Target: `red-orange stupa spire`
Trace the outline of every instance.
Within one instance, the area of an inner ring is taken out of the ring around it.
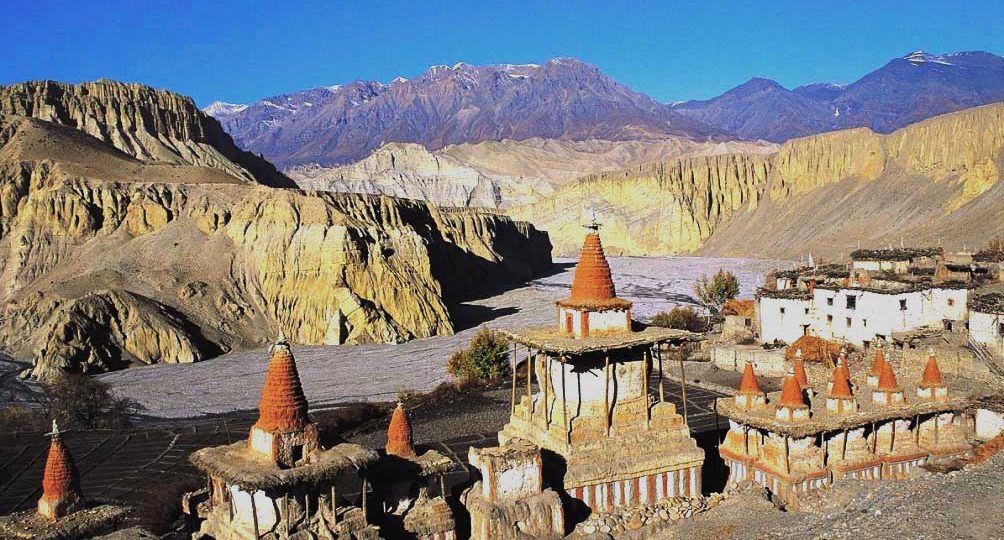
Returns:
[[[801,351],[799,348],[796,352],[794,363],[794,376],[799,385],[803,389],[808,388],[808,380],[804,365],[804,361],[802,357]]]
[[[796,379],[794,375],[790,375],[785,378],[778,406],[793,409],[803,409],[808,407],[804,400],[801,386]]]
[[[883,371],[879,377],[877,389],[881,391],[896,391],[900,389],[894,372],[890,363],[886,361],[883,366]]]
[[[399,402],[392,415],[387,434],[387,443],[385,448],[388,455],[393,455],[405,458],[411,458],[416,457],[416,452],[413,444],[412,433],[412,427],[406,411],[403,406],[403,404]]]
[[[944,387],[945,385],[938,363],[933,351],[929,351],[929,358],[924,371],[920,385],[921,388],[937,388]]]
[[[50,519],[58,519],[74,511],[82,501],[77,470],[71,456],[61,439],[57,424],[54,419],[51,443],[42,480],[43,494],[38,503],[38,514]]]
[[[762,395],[763,393],[759,385],[752,366],[752,363],[747,362],[741,382],[739,390],[740,394],[747,395]]]
[[[255,426],[264,431],[291,431],[304,428],[309,421],[307,413],[308,406],[299,378],[294,358],[285,339],[281,337],[279,341],[273,346],[271,358],[259,405],[259,418]]]
[[[592,229],[586,235],[572,283],[570,301],[577,303],[601,303],[612,300],[616,297],[615,289],[610,269],[603,250],[599,235],[596,229]]]
[[[875,357],[871,369],[870,374],[877,377],[880,377],[884,369],[883,367],[886,362],[883,348],[879,347],[876,350]]]
[[[834,369],[833,376],[833,383],[829,395],[832,398],[849,399],[853,398],[853,395],[846,369],[846,359],[841,365]]]

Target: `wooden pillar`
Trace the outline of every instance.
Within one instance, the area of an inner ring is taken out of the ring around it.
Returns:
[[[280,519],[283,524],[283,529],[287,538],[289,534],[291,517],[289,514],[288,493],[284,493],[282,497],[282,507],[280,513]]]
[[[561,357],[562,371],[562,410],[563,422],[566,438],[566,444],[570,444],[570,429],[569,420],[567,414],[567,391],[565,361],[564,357]]]
[[[259,527],[255,497],[255,491],[251,491],[251,502],[253,523],[255,538],[257,540],[260,536]]]
[[[915,427],[916,425],[915,432],[915,442],[919,443],[921,427],[920,417],[919,414],[915,416]]]
[[[447,495],[445,489],[445,475],[444,473],[440,473],[439,477],[440,489],[441,490],[440,494],[443,498],[445,502]]]
[[[510,356],[511,360],[512,381],[511,400],[511,414],[514,414],[516,409],[516,373],[517,369],[516,354],[516,346],[514,342],[512,347]]]
[[[543,410],[544,417],[545,429],[549,429],[549,403],[548,405],[549,395],[550,365],[550,355],[546,353],[545,358],[544,367],[545,375],[543,383],[543,402],[544,412]]]
[[[787,474],[790,474],[790,459],[789,440],[789,436],[786,434],[784,438],[785,446],[785,456],[784,454],[785,462],[785,470]]]
[[[848,435],[848,431],[845,427],[844,432],[844,446],[843,444],[841,459],[846,459],[846,454],[848,441],[849,439]]]
[[[363,515],[364,524],[368,525],[367,498],[367,489],[368,483],[365,475],[361,475],[362,483],[361,504],[361,508]]]
[[[894,418],[891,422],[891,429],[890,444],[889,449],[891,453],[894,449],[894,447],[896,432],[896,419]]]
[[[336,526],[338,521],[337,514],[337,500],[335,483],[333,482],[330,489],[330,496],[331,498],[330,502],[332,518],[332,523]]]
[[[532,364],[532,348],[528,347],[528,350],[526,364],[526,386],[528,401],[528,422],[532,427],[533,419],[534,405],[532,395],[532,371],[534,366]]]
[[[688,415],[688,409],[686,389],[686,382],[683,351],[682,347],[678,348],[681,376],[681,389],[684,413],[684,420],[689,426]]]
[[[646,409],[646,429],[650,429],[651,425],[651,411],[649,403],[649,372],[648,363],[650,359],[649,349],[645,349],[643,356],[643,378],[644,382],[643,387],[644,388],[643,393],[644,404]]]
[[[606,436],[609,437],[611,424],[610,418],[609,397],[610,370],[609,361],[609,354],[605,355],[604,372],[605,379],[604,394],[604,423]]]
[[[664,373],[662,360],[661,355],[661,344],[657,343],[655,349],[658,360],[659,370],[659,393],[660,403],[665,402],[664,383],[663,384],[664,377]]]
[[[939,444],[939,413],[936,412],[934,416],[934,439],[935,444]]]

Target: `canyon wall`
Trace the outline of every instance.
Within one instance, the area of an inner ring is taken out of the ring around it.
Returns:
[[[952,248],[977,245],[1001,234],[1001,179],[1004,160],[1004,104],[993,104],[929,119],[883,136],[864,128],[829,133],[788,141],[770,156],[733,155],[667,160],[652,165],[587,177],[564,186],[540,202],[511,209],[511,216],[529,220],[550,233],[557,254],[573,254],[580,243],[586,208],[594,207],[604,225],[604,243],[609,252],[633,255],[695,254],[773,257],[795,257],[810,252],[836,258],[857,246],[891,243],[942,244]]]
[[[263,158],[239,149],[217,121],[199,110],[191,98],[139,84],[130,84],[107,80],[101,80],[74,85],[50,81],[31,81],[0,87],[0,114],[35,118],[77,129],[141,161],[201,166],[221,170],[238,179],[279,187],[295,187],[293,183]]]

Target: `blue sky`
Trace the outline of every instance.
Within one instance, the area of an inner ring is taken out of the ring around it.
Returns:
[[[661,101],[709,98],[754,76],[770,77],[789,87],[812,82],[850,82],[892,58],[920,48],[935,53],[977,49],[1004,54],[1004,6],[999,2],[881,2],[770,2],[518,1],[481,3],[472,1],[261,2],[166,2],[154,1],[58,2],[7,0],[0,26],[6,47],[0,58],[0,84],[42,78],[73,82],[103,78],[140,82],[190,95],[203,106],[214,99],[245,103],[268,95],[360,79],[388,81],[397,76],[414,77],[433,64],[542,62],[557,56],[576,57],[598,66],[614,78]]]

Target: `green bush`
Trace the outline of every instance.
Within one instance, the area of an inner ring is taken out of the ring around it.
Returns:
[[[737,297],[739,292],[739,282],[735,275],[723,269],[719,269],[712,277],[702,276],[695,285],[694,289],[698,299],[702,304],[718,313],[725,302]]]
[[[137,412],[138,406],[130,400],[116,397],[106,383],[80,373],[65,373],[42,383],[43,394],[38,399],[24,405],[11,405],[0,409],[0,432],[27,432],[48,430],[54,418],[63,429],[112,429],[125,427],[129,425],[131,415]]]
[[[661,312],[655,315],[651,322],[652,325],[695,332],[700,332],[704,330],[704,319],[692,307],[675,307],[669,312]]]
[[[508,375],[510,371],[507,356],[508,346],[507,342],[495,333],[486,329],[482,329],[475,335],[467,349],[458,350],[451,355],[447,362],[448,372],[454,377],[461,380],[471,380],[486,381],[496,379]]]

